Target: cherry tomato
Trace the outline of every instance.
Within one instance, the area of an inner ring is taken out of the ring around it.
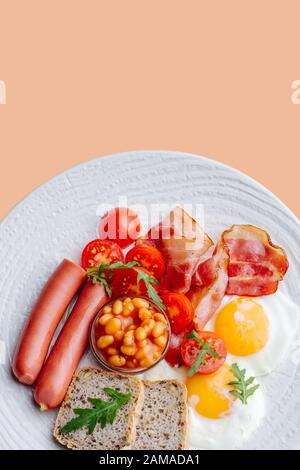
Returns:
[[[166,307],[166,312],[170,321],[171,329],[173,333],[178,334],[186,328],[191,322],[194,315],[194,309],[190,301],[184,294],[172,292],[166,292],[161,295],[162,300]]]
[[[212,332],[208,331],[202,331],[198,333],[199,338],[204,342],[208,342],[213,349],[219,354],[219,358],[215,358],[207,354],[205,358],[204,363],[199,367],[198,374],[202,375],[206,374],[210,374],[218,370],[225,361],[227,353],[225,345],[222,339]],[[184,363],[188,368],[191,368],[197,358],[202,347],[196,339],[185,339],[181,346],[181,352]]]
[[[81,263],[84,269],[90,268],[98,266],[102,263],[110,264],[119,261],[124,261],[124,256],[120,247],[115,243],[113,241],[96,239],[88,243],[82,252]]]
[[[137,284],[137,279],[138,273],[135,269],[141,270],[150,275],[150,274],[145,268],[139,267],[141,268],[125,268],[115,269],[113,275],[111,288],[114,297],[129,296],[147,295],[147,288],[144,281],[142,280]],[[151,284],[157,290],[158,290],[158,286]]]
[[[133,261],[137,261],[141,263],[143,267],[147,269],[155,278],[160,279],[165,271],[165,262],[163,256],[157,248],[141,244],[141,245],[136,246],[129,251],[126,256],[126,262]]]
[[[99,228],[99,238],[112,240],[122,247],[126,247],[139,237],[141,230],[141,225],[140,220],[137,214],[129,208],[122,207],[111,210],[104,215],[100,221]]]
[[[183,361],[181,353],[181,345],[184,340],[186,336],[191,330],[191,328],[187,328],[187,329],[178,334],[172,333],[171,336],[169,346],[165,358],[169,365],[176,368],[181,366],[183,363]]]

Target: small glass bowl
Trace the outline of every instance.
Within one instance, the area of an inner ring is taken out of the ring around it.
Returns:
[[[156,365],[164,358],[168,349],[170,341],[171,331],[170,324],[167,316],[164,310],[160,308],[157,304],[147,297],[143,296],[127,296],[118,298],[122,301],[126,298],[130,298],[133,299],[138,297],[147,301],[152,309],[156,312],[162,314],[166,320],[168,340],[166,345],[160,356],[149,366],[144,368],[140,367],[133,369],[128,369],[124,367],[120,367],[114,366],[108,363],[106,358],[97,347],[96,342],[96,334],[95,336],[96,325],[99,318],[103,313],[104,307],[108,306],[112,306],[116,299],[110,301],[101,308],[94,319],[90,329],[90,334],[89,338],[91,349],[96,359],[100,364],[103,367],[110,371],[131,375],[142,374]]]

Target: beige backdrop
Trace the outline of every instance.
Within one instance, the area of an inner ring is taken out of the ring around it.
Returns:
[[[0,184],[0,217],[4,216],[24,195],[53,175],[80,162],[105,154],[134,149],[173,149],[201,154],[229,164],[252,176],[274,192],[299,216],[300,212],[299,183],[300,105],[292,102],[292,82],[300,78],[300,0],[221,0],[217,1],[179,0],[0,0],[0,80],[5,81],[7,93],[6,105],[0,105],[0,155],[1,161]]]

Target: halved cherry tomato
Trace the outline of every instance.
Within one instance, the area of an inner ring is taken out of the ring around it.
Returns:
[[[123,268],[115,269],[113,274],[111,287],[112,291],[114,297],[129,296],[147,295],[147,288],[144,281],[142,279],[138,284],[137,281],[138,273],[135,269],[141,270],[150,275],[151,275],[145,268],[139,267],[141,268]],[[159,287],[153,284],[151,284],[157,291]]]
[[[157,248],[141,244],[141,245],[136,246],[129,251],[126,256],[126,262],[133,261],[137,261],[141,263],[143,267],[147,269],[155,278],[160,279],[165,271],[165,262],[163,256]]]
[[[113,209],[108,212],[101,218],[99,226],[99,238],[112,240],[122,247],[126,247],[139,237],[141,230],[141,225],[140,220],[137,214],[129,208],[122,207]]]
[[[219,358],[215,358],[208,354],[207,353],[203,364],[199,366],[198,374],[203,375],[212,373],[219,369],[226,359],[227,351],[223,340],[214,333],[209,331],[202,331],[198,333],[199,338],[204,342],[208,342],[213,349],[219,354]],[[185,339],[181,346],[181,352],[184,363],[188,368],[191,368],[197,358],[202,347],[196,339]]]
[[[194,309],[190,301],[184,294],[172,292],[164,292],[161,296],[163,302],[166,307],[166,312],[170,321],[171,329],[173,333],[178,334],[184,330],[191,322],[194,314]]]
[[[183,361],[181,351],[181,346],[187,334],[190,333],[191,329],[192,328],[188,328],[178,334],[172,333],[171,336],[169,346],[165,358],[169,365],[176,368],[180,367],[183,363]]]
[[[120,247],[115,243],[113,241],[96,239],[87,244],[82,253],[81,262],[83,268],[85,269],[94,267],[98,266],[102,263],[110,264],[119,261],[124,261],[124,256]]]

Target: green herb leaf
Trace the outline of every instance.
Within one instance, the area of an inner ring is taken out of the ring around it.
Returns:
[[[98,282],[103,285],[108,295],[111,297],[112,293],[109,283],[113,275],[113,271],[116,269],[133,268],[137,273],[137,284],[143,280],[145,284],[147,291],[148,296],[160,307],[165,310],[166,308],[157,292],[152,285],[159,285],[159,281],[157,279],[143,271],[136,268],[142,264],[137,261],[131,261],[127,263],[123,263],[120,261],[110,264],[102,263],[97,267],[89,268],[86,270],[88,278],[90,278],[94,284]]]
[[[235,389],[231,390],[230,389],[230,393],[235,396],[241,400],[243,404],[247,404],[247,399],[252,395],[253,395],[260,385],[258,384],[252,387],[248,388],[254,381],[255,377],[252,376],[247,379],[245,377],[246,373],[246,369],[240,369],[238,365],[235,362],[231,367],[231,371],[232,371],[237,380],[238,381],[232,381],[227,384],[235,387]]]
[[[242,400],[242,393],[237,390],[234,389],[230,391],[231,394],[235,396],[241,400]]]
[[[255,379],[256,378],[252,376],[248,378],[245,383],[247,387],[248,386],[251,385]]]
[[[143,280],[147,289],[147,293],[149,297],[150,298],[159,306],[163,309],[165,310],[166,308],[157,292],[153,286],[152,284],[157,285],[159,285],[159,281],[157,279],[143,271],[137,268],[134,268],[138,275],[137,276],[137,284],[138,284]]]
[[[100,278],[99,281],[100,284],[103,285],[109,297],[111,297],[112,293],[111,289],[108,283],[105,278]],[[93,283],[95,283],[98,281],[93,279]]]
[[[111,297],[112,293],[110,286],[108,281],[112,279],[113,272],[115,269],[126,268],[131,268],[138,265],[142,264],[136,261],[131,261],[126,264],[120,261],[121,262],[116,262],[111,264],[103,263],[96,267],[86,269],[87,276],[91,279],[93,284],[99,283],[103,285],[109,297]]]
[[[196,374],[198,371],[201,365],[204,363],[206,354],[208,353],[208,343],[205,343],[199,353],[195,361],[192,366],[188,371],[188,376],[190,377]]]
[[[78,416],[69,421],[61,430],[64,433],[68,433],[79,429],[85,426],[88,426],[88,434],[92,433],[96,427],[97,423],[100,423],[102,429],[109,423],[113,424],[119,409],[130,401],[132,397],[131,393],[124,394],[111,388],[104,388],[105,393],[110,396],[113,400],[107,401],[97,398],[89,398],[90,403],[93,405],[93,408],[77,408],[73,409],[74,413]]]
[[[148,286],[147,284],[147,291],[149,298],[151,298],[161,309],[166,310],[166,307],[162,301],[162,300],[157,292],[150,283]]]
[[[98,418],[96,414],[94,414],[93,418],[92,416],[88,425],[88,434],[92,434],[97,424],[98,420]]]
[[[247,398],[254,394],[257,389],[259,388],[260,384],[257,384],[249,389],[247,389],[246,394],[246,398],[249,399]]]
[[[192,332],[187,335],[188,340],[189,339],[194,339],[200,344],[201,348],[201,349],[195,361],[192,366],[188,371],[188,376],[192,376],[197,373],[201,365],[205,362],[205,358],[207,354],[208,354],[214,358],[218,358],[220,357],[216,350],[211,346],[208,342],[202,341],[198,334],[194,329]]]

